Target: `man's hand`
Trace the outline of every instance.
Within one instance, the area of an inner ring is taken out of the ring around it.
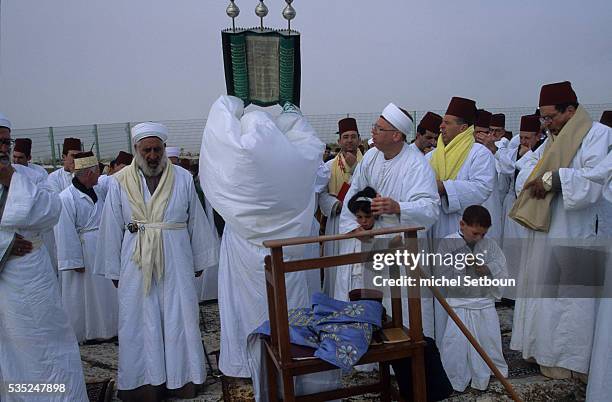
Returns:
[[[371,203],[371,208],[373,215],[378,216],[385,214],[400,214],[400,204],[391,198],[387,197],[383,197],[378,193]]]
[[[203,271],[197,271],[196,273],[195,271],[195,276],[196,278],[201,276],[203,273]]]
[[[1,184],[6,187],[9,187],[11,182],[13,173],[14,173],[14,169],[10,163],[6,164],[0,163],[0,184]]]
[[[530,150],[530,148],[522,145],[520,145],[519,152],[519,156],[521,157]]]
[[[33,246],[31,242],[22,238],[24,237],[16,233],[16,237],[13,243],[11,250],[11,255],[18,256],[23,256],[32,252]]]
[[[436,180],[437,184],[437,187],[439,195],[442,196],[446,194],[446,190],[442,181],[438,180]]]
[[[484,276],[489,276],[491,273],[487,265],[479,265],[475,267],[475,273],[481,277]]]
[[[355,164],[357,161],[357,156],[355,152],[355,154],[350,152],[343,152],[344,159],[348,166],[352,168]]]
[[[540,199],[544,199],[546,196],[547,192],[544,188],[541,175],[525,185],[524,189],[529,190],[530,190],[530,194],[532,198]]]
[[[119,280],[112,280],[113,284],[115,288],[118,288],[119,282]]]

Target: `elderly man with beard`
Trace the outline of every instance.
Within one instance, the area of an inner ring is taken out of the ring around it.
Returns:
[[[218,263],[218,250],[210,232],[190,173],[169,163],[164,144],[168,136],[168,129],[160,124],[147,122],[134,126],[131,132],[135,152],[133,163],[109,178],[109,187],[99,230],[99,244],[104,246],[97,249],[95,271],[112,280],[118,288],[119,308],[119,357],[118,386],[120,398],[125,401],[156,401],[165,396],[192,398],[197,394],[197,385],[204,383],[206,375],[204,354],[199,327],[198,295],[193,284],[194,276]]]

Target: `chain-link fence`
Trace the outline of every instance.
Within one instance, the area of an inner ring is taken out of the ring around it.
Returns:
[[[32,138],[32,161],[36,163],[57,165],[61,159],[61,150],[64,138],[71,137],[80,138],[85,150],[93,150],[100,160],[111,160],[122,150],[127,151],[131,149],[130,138],[130,129],[135,123],[128,123],[102,124],[24,129],[15,129],[12,134],[13,138]],[[307,118],[317,132],[320,139],[326,143],[335,143],[337,139],[338,120],[348,116],[355,118],[360,132],[363,139],[369,139],[371,135],[371,126],[379,116],[379,113],[358,113],[315,115],[308,115]],[[168,145],[180,147],[184,155],[196,155],[200,152],[201,139],[206,120],[202,119],[184,120],[159,121],[168,127],[169,131]],[[517,135],[519,131],[520,119],[522,115],[531,114],[535,111],[535,107],[515,107],[511,108],[493,108],[487,109],[493,113],[504,113],[506,117],[506,129]],[[612,109],[612,103],[583,105],[590,114],[593,119],[598,121],[603,111]],[[411,111],[415,122],[415,130],[418,123],[427,111]],[[430,110],[443,116],[444,109]]]

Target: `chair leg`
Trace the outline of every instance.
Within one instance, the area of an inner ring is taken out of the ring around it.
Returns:
[[[265,351],[267,378],[268,384],[269,402],[278,402],[278,383],[277,370],[275,366],[269,353]]]
[[[385,362],[379,362],[379,377],[382,388],[381,392],[380,397],[381,402],[391,402],[391,387],[390,374],[389,363]]]
[[[425,349],[421,348],[415,352],[411,359],[412,373],[413,395],[413,402],[426,402],[427,400],[426,381],[424,367],[425,369],[424,354],[424,350]]]
[[[283,371],[281,371],[282,380],[283,384],[283,402],[295,402],[294,380],[293,376]]]

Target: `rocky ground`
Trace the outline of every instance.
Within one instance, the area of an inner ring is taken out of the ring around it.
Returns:
[[[500,319],[504,352],[509,368],[509,379],[524,401],[583,401],[585,397],[585,386],[577,380],[550,380],[540,375],[537,366],[523,361],[519,353],[509,350],[513,309],[509,307],[497,307]],[[81,346],[81,353],[89,395],[92,402],[98,401],[99,395],[105,382],[111,378],[116,378],[118,345],[114,342],[100,344]],[[253,400],[250,381],[226,378],[208,375],[204,390],[191,402],[224,401],[224,389],[226,401],[244,402]],[[200,306],[202,336],[208,353],[213,353],[219,349],[219,316],[216,302]],[[487,390],[483,392],[470,390],[460,394],[456,393],[445,401],[451,402],[462,402],[475,401],[479,402],[510,401],[501,384],[493,378]],[[343,378],[344,384],[367,383],[377,374],[371,373],[360,373],[355,371]],[[345,399],[352,402],[373,401],[379,400],[377,395],[365,395],[367,396]],[[216,359],[211,355],[212,366],[217,374]],[[118,401],[115,390],[112,400]]]

